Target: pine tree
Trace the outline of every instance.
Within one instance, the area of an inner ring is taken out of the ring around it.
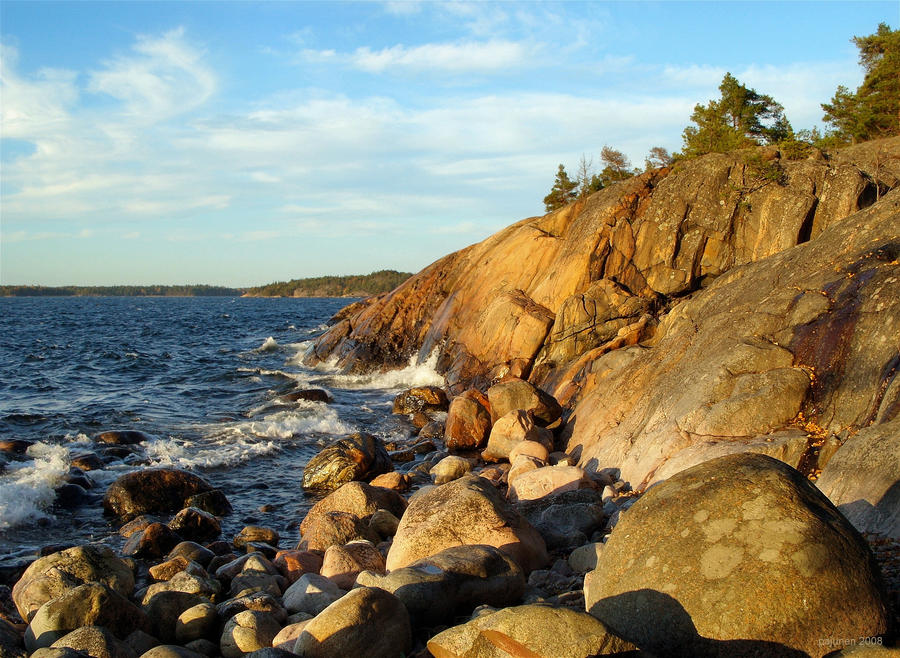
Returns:
[[[575,200],[578,196],[576,191],[578,187],[578,182],[570,179],[563,164],[559,164],[558,170],[554,184],[550,192],[543,200],[546,211],[549,212],[565,206]]]

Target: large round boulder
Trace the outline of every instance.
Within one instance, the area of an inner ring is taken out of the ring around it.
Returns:
[[[89,582],[99,582],[107,585],[123,596],[130,596],[134,587],[134,575],[129,564],[117,557],[109,547],[97,543],[74,547],[40,558],[29,565],[13,588],[12,596],[19,614],[28,622],[43,604],[70,589]]]
[[[361,587],[351,591],[327,607],[305,626],[294,647],[294,652],[306,658],[332,658],[336,656],[365,656],[369,658],[393,658],[408,654],[412,646],[411,627],[408,613],[402,602],[395,596],[381,589]]]
[[[180,510],[185,507],[185,501],[192,496],[214,489],[205,479],[183,470],[166,468],[150,468],[129,473],[120,477],[110,485],[103,499],[104,510],[122,520],[128,520],[143,514],[155,514]]]
[[[361,482],[353,481],[343,485],[316,503],[309,511],[300,526],[301,535],[306,535],[317,522],[328,513],[334,511],[352,514],[362,520],[366,520],[379,509],[388,510],[398,518],[402,516],[406,508],[406,502],[402,495],[390,489],[371,485]]]
[[[532,411],[513,410],[496,420],[491,428],[487,445],[481,456],[486,460],[491,461],[508,460],[512,462],[511,453],[517,445],[524,441],[536,442],[544,447],[548,454],[553,448],[553,435],[551,431],[536,424]]]
[[[658,655],[821,656],[829,651],[820,640],[829,637],[856,638],[883,635],[888,629],[888,615],[873,558],[864,540],[842,515],[802,474],[784,463],[763,455],[744,453],[714,459],[684,471],[650,489],[620,520],[604,548],[602,567],[588,574],[584,587],[587,610],[623,637]]]
[[[479,449],[484,446],[489,434],[491,426],[490,405],[485,395],[476,389],[470,389],[454,398],[450,404],[444,430],[444,442],[449,451]]]
[[[347,482],[364,479],[393,470],[393,465],[387,452],[380,439],[368,433],[355,433],[329,445],[311,459],[303,470],[302,481],[303,488],[328,491],[336,489]]]
[[[531,411],[536,423],[541,426],[547,426],[559,419],[562,413],[562,408],[556,399],[552,396],[525,380],[511,377],[489,388],[487,394],[490,404],[491,415],[493,423],[512,411],[519,410]]]
[[[413,414],[417,412],[438,411],[445,411],[448,407],[448,401],[447,396],[443,389],[433,386],[423,386],[404,390],[396,396],[393,402],[392,413],[397,414]]]
[[[419,559],[431,556],[449,547],[471,544],[484,544],[498,548],[515,560],[524,571],[529,572],[544,565],[548,559],[544,540],[538,532],[504,500],[498,490],[486,480],[474,475],[468,475],[451,482],[419,493],[412,499],[400,522],[386,561],[388,571],[409,565]]]

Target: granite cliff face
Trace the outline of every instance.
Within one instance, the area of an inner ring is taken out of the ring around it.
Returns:
[[[524,377],[557,397],[568,410],[562,437],[569,449],[591,470],[617,469],[636,489],[715,456],[747,450],[766,453],[810,470],[822,465],[844,439],[866,426],[891,420],[900,412],[900,378],[896,378],[900,324],[900,192],[889,192],[900,184],[900,137],[851,147],[828,157],[783,162],[775,151],[762,149],[725,155],[714,154],[635,177],[543,217],[525,219],[476,244],[437,261],[390,293],[349,308],[306,357],[309,362],[334,358],[346,370],[389,368],[438,352],[438,365],[454,394],[510,376]]]

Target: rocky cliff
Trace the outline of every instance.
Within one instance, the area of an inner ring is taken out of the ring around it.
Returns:
[[[900,410],[900,378],[896,378],[900,329],[900,192],[889,192],[900,184],[900,138],[891,138],[800,161],[784,161],[774,149],[715,154],[635,177],[543,217],[525,219],[472,246],[437,261],[393,291],[352,308],[316,344],[307,361],[334,359],[347,371],[393,367],[435,352],[452,394],[509,376],[524,377],[556,396],[568,410],[562,439],[589,469],[615,469],[637,489],[713,456],[747,450],[769,453],[810,472],[823,464],[839,445],[863,427],[892,420]]]

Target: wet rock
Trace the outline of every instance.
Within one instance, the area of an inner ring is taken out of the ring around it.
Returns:
[[[159,437],[135,430],[114,430],[107,431],[97,434],[94,438],[95,442],[112,445],[134,445],[157,439]]]
[[[545,427],[552,424],[561,417],[562,408],[555,398],[527,381],[517,378],[510,378],[489,388],[487,394],[490,404],[492,422],[496,422],[511,412],[520,410],[531,411],[535,422],[540,426]]]
[[[177,513],[168,524],[170,528],[186,540],[200,543],[212,541],[221,534],[221,527],[219,521],[214,515],[195,507],[186,507]]]
[[[446,624],[459,614],[467,614],[478,605],[504,606],[517,601],[523,594],[525,586],[524,574],[516,562],[496,548],[484,545],[467,545],[452,547],[384,575],[369,571],[360,574],[357,581],[359,585],[384,589],[399,597],[416,623],[428,625]]]
[[[0,655],[4,658],[27,658],[28,654],[23,645],[21,634],[17,628],[6,619],[0,618]]]
[[[320,574],[332,580],[341,588],[347,590],[352,588],[360,571],[371,571],[377,573],[385,573],[385,561],[383,556],[371,542],[357,540],[341,546],[331,546],[325,552]]]
[[[215,555],[210,549],[192,541],[184,541],[175,546],[170,552],[167,557],[171,559],[180,556],[197,563],[206,568]]]
[[[716,459],[684,471],[647,491],[622,517],[605,546],[602,567],[588,574],[584,585],[588,611],[628,639],[656,654],[702,655],[712,652],[763,655],[822,655],[828,651],[818,641],[824,637],[866,637],[884,634],[888,625],[886,608],[868,546],[835,507],[800,473],[777,460],[762,455],[742,454]]]
[[[127,540],[122,550],[123,555],[142,558],[158,558],[166,555],[178,544],[182,541],[182,537],[167,526],[161,523],[151,523],[142,531],[132,534]]]
[[[80,627],[97,625],[102,626],[122,639],[135,629],[147,629],[148,621],[143,612],[123,596],[104,584],[98,583],[87,583],[66,591],[59,596],[48,601],[38,609],[32,618],[25,633],[25,645],[31,651],[44,647],[48,647],[68,633]]]
[[[491,423],[490,405],[485,395],[476,389],[471,389],[455,397],[450,405],[445,425],[444,440],[447,449],[451,451],[479,449],[484,446],[490,431]]]
[[[409,389],[402,392],[395,397],[393,404],[392,413],[409,415],[424,411],[446,411],[449,403],[445,391],[435,386],[424,386]]]
[[[88,499],[88,494],[84,487],[73,483],[67,483],[59,486],[55,490],[55,495],[54,506],[64,509],[73,509],[85,503]]]
[[[271,528],[260,526],[245,526],[233,540],[233,544],[235,548],[242,548],[251,542],[261,542],[269,544],[271,546],[277,546],[280,539],[278,532]]]
[[[366,479],[393,470],[393,466],[381,440],[371,434],[357,433],[333,443],[312,458],[303,470],[302,485],[304,489],[333,490],[350,481]]]
[[[38,559],[28,567],[13,588],[12,595],[19,614],[27,621],[46,602],[81,584],[92,582],[104,583],[123,596],[129,596],[134,588],[134,576],[130,565],[116,556],[111,549],[102,545],[89,544],[64,550]]]
[[[10,457],[26,455],[28,449],[34,442],[22,439],[0,439],[0,453]]]
[[[186,497],[183,507],[194,507],[219,517],[230,514],[233,510],[231,505],[222,491],[218,489],[214,489]]]
[[[525,605],[505,609],[479,616],[464,624],[447,629],[429,640],[427,646],[429,651],[438,658],[448,658],[458,656],[476,656],[488,658],[502,658],[506,656],[556,656],[570,658],[588,658],[601,655],[625,655],[638,649],[634,645],[618,637],[606,626],[586,613],[565,607],[553,607],[546,605]]]
[[[288,402],[307,401],[323,403],[332,403],[334,400],[330,393],[322,389],[302,389],[293,391],[279,397],[279,399]]]
[[[502,498],[497,490],[484,479],[470,474],[457,480],[421,493],[412,499],[402,518],[386,561],[387,570],[394,570],[454,546],[469,544],[484,544],[494,546],[511,556],[526,572],[542,566],[547,560],[545,544],[539,533],[507,503]]]
[[[408,654],[412,646],[411,626],[407,610],[397,597],[381,589],[361,587],[353,590],[324,610],[308,623],[295,643],[294,652],[309,658],[330,658],[334,656],[366,656],[370,658],[385,658]]]
[[[84,471],[89,471],[102,469],[104,464],[100,457],[95,452],[82,452],[74,454],[70,458],[71,462],[71,466],[76,467]]]
[[[421,427],[417,435],[421,439],[435,440],[436,439],[443,439],[445,432],[445,423],[438,420],[431,420]]]
[[[196,494],[212,490],[211,485],[203,478],[183,470],[163,468],[153,468],[132,472],[120,477],[109,486],[103,501],[104,508],[107,512],[124,520],[128,520],[142,514],[161,513],[180,510],[184,507],[186,499]]]
[[[240,658],[245,654],[267,647],[271,647],[272,641],[276,634],[281,630],[281,626],[269,615],[265,613],[247,610],[239,613],[226,622],[220,641],[220,646],[223,658]]]
[[[313,615],[317,615],[332,603],[344,595],[345,591],[338,587],[332,580],[318,574],[306,573],[286,590],[283,597],[283,605],[290,613],[303,612]]]

